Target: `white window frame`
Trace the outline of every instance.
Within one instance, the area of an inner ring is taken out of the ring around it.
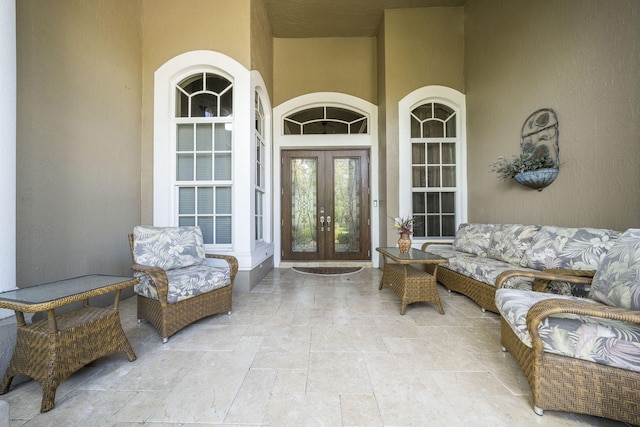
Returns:
[[[254,137],[255,167],[254,192],[255,196],[254,217],[254,237],[257,244],[264,241],[264,232],[265,228],[264,219],[264,209],[266,193],[265,188],[266,172],[265,174],[266,160],[266,145],[264,135],[266,128],[266,121],[264,111],[264,106],[260,94],[256,92],[255,95],[254,106],[255,122],[256,124]]]
[[[172,99],[175,95],[175,84],[179,82],[181,77],[202,71],[229,76],[234,83],[232,144],[234,153],[232,168],[232,178],[233,186],[232,207],[233,219],[232,240],[233,244],[229,247],[206,247],[207,252],[232,253],[238,260],[240,270],[251,269],[274,254],[272,244],[256,247],[253,226],[247,227],[240,224],[253,224],[254,195],[251,190],[255,181],[253,174],[247,174],[247,156],[237,155],[237,153],[254,153],[252,145],[254,124],[253,100],[255,91],[258,86],[262,89],[261,95],[264,103],[266,96],[265,85],[257,72],[248,70],[235,60],[219,52],[200,50],[183,53],[169,60],[157,69],[154,75],[153,196],[153,224],[157,226],[177,226],[177,217],[173,208],[175,204],[175,192],[172,184],[175,159],[172,143],[173,122],[171,118],[175,115]],[[255,154],[251,154],[249,160],[253,165]],[[265,111],[271,108],[266,102]],[[270,175],[267,171],[267,181]],[[268,205],[265,210],[271,209]]]
[[[458,141],[456,148],[456,180],[457,188],[455,200],[456,206],[456,230],[458,225],[467,221],[467,207],[466,138],[466,106],[465,95],[452,88],[434,85],[420,88],[405,96],[398,104],[399,144],[398,152],[399,170],[399,212],[403,215],[412,214],[412,162],[411,151],[412,147],[411,140],[411,112],[418,106],[432,102],[446,105],[454,109],[457,115],[456,126],[456,133]],[[415,243],[420,243],[427,240],[434,241],[442,240],[448,241],[453,239],[450,237],[429,237],[425,238],[414,238]]]

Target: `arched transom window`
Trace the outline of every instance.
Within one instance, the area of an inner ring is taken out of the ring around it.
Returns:
[[[284,118],[283,128],[285,135],[337,134],[364,134],[368,133],[368,121],[366,116],[358,112],[343,108],[331,106],[319,106],[295,112]]]
[[[176,117],[222,117],[232,115],[232,83],[224,77],[210,73],[198,73],[183,80],[176,86]]]

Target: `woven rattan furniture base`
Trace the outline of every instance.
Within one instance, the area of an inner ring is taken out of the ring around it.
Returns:
[[[436,285],[436,280],[434,276],[424,271],[419,270],[409,265],[392,264],[385,263],[383,273],[378,289],[382,289],[384,284],[389,284],[401,302],[401,307],[400,314],[405,315],[407,305],[417,302],[434,302],[438,307],[440,314],[445,314],[440,300]]]
[[[640,373],[578,359],[545,352],[535,353],[534,349],[527,346],[521,341],[506,322],[502,318],[501,335],[502,346],[513,355],[522,369],[530,385],[533,401],[534,409],[538,414],[543,410],[555,410],[579,413],[608,418],[640,426]]]
[[[215,314],[226,313],[230,313],[232,309],[232,284],[185,300],[170,304],[162,304],[157,300],[137,295],[137,316],[139,320],[147,320],[157,329],[164,342],[171,336],[188,325],[198,320]]]
[[[121,326],[118,307],[120,290],[125,287],[134,285],[138,279],[114,278],[110,285],[84,293],[56,299],[49,303],[25,305],[22,301],[10,302],[2,301],[3,305],[15,310],[18,323],[16,344],[13,355],[0,386],[0,394],[6,394],[15,375],[27,375],[42,386],[43,395],[41,405],[41,413],[54,408],[56,390],[59,384],[83,366],[99,358],[115,352],[124,352],[130,361],[136,360],[136,356]],[[88,298],[115,291],[114,306],[105,308],[88,306]],[[48,311],[47,319],[27,324],[24,319],[23,312],[18,310],[33,312],[44,310]],[[60,314],[55,314],[54,308],[77,301],[80,299],[86,301],[82,307]],[[87,276],[88,280],[93,277],[107,277],[105,276]]]
[[[478,304],[484,310],[488,310],[495,313],[499,313],[495,304],[495,296],[496,288],[487,284],[451,270],[442,266],[438,266],[438,271],[437,273],[438,281],[450,291],[458,292],[468,297]]]

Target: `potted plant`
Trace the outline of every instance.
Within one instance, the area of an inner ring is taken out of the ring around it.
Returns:
[[[398,231],[400,235],[398,242],[398,246],[401,253],[407,253],[411,247],[411,237],[413,224],[415,220],[412,216],[403,216],[394,219],[394,226]]]
[[[554,181],[558,173],[558,167],[555,160],[549,156],[548,148],[544,145],[540,145],[534,148],[525,147],[522,153],[518,156],[514,156],[509,160],[502,156],[493,164],[491,170],[497,173],[499,179],[514,179],[519,183],[526,186],[540,191]]]

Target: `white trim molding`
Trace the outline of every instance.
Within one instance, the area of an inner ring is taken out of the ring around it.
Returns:
[[[379,257],[375,255],[375,247],[379,246],[379,188],[377,176],[379,158],[378,153],[378,111],[377,106],[365,100],[348,94],[333,92],[317,92],[303,95],[286,101],[274,108],[273,113],[273,165],[274,197],[273,201],[274,231],[273,237],[275,246],[274,259],[274,266],[279,267],[281,260],[281,235],[279,231],[281,222],[281,205],[279,195],[281,191],[281,150],[286,149],[307,149],[330,148],[366,148],[370,150],[370,186],[371,256],[372,265],[377,268],[379,261]],[[298,110],[329,105],[358,111],[368,117],[368,134],[331,135],[329,139],[324,135],[284,135],[283,124],[283,118]]]

